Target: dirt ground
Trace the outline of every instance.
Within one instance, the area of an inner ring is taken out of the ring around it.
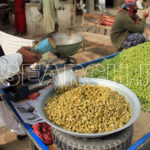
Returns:
[[[2,146],[4,150],[27,150],[29,146],[29,139],[27,138],[21,141],[18,141],[15,135],[9,132],[7,128],[6,130],[6,127],[2,127],[4,128],[0,128],[0,145]],[[85,50],[83,52],[81,48],[73,57],[76,58],[78,64],[100,58],[101,57],[109,55],[116,52],[115,50],[104,50],[106,49],[101,47],[97,47],[94,45],[88,45]],[[145,112],[141,112],[140,116],[139,117],[134,124],[134,131],[133,135],[132,144],[136,142],[137,140],[141,138],[150,131],[150,113]],[[7,32],[8,33],[13,34],[13,29],[11,28],[6,30]],[[81,21],[81,17],[77,17],[78,21]],[[113,10],[112,13],[118,12],[117,11],[117,10]],[[25,38],[29,38],[31,37],[25,36]],[[39,36],[38,38],[40,38]]]

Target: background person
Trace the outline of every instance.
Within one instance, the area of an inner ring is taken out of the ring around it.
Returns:
[[[98,0],[98,6],[99,10],[105,13],[107,12],[105,8],[106,2],[106,0]]]
[[[86,0],[77,0],[77,2],[76,7],[77,5],[76,10],[76,14],[78,14],[78,10],[81,10],[83,12],[80,14],[86,13]]]
[[[39,8],[38,8],[40,12],[41,12],[43,16],[43,20],[44,24],[45,34],[49,34],[53,32],[58,32],[58,21],[57,10],[61,9],[62,8],[61,4],[59,0],[40,0]]]
[[[15,34],[23,35],[26,31],[26,23],[25,8],[25,0],[14,0],[14,22]]]
[[[112,27],[111,36],[111,40],[117,50],[127,49],[128,48],[132,46],[136,46],[137,45],[145,42],[146,40],[143,34],[146,26],[146,18],[147,18],[149,14],[146,12],[143,13],[143,18],[142,20],[136,15],[138,7],[136,5],[136,0],[125,0],[124,3],[116,16],[114,23]]]

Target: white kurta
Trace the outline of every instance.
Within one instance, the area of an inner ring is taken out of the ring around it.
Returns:
[[[99,10],[106,12],[104,11],[106,11],[105,8],[105,2],[106,4],[105,0],[99,0],[99,6],[98,4]]]
[[[5,80],[13,76],[19,72],[20,68],[21,65],[23,60],[22,59],[22,55],[18,53],[10,55],[6,56],[4,56],[0,57],[0,88],[2,89],[6,84]],[[16,120],[12,114],[12,112],[8,109],[3,101],[0,101],[0,127],[5,126],[9,129],[14,133],[18,135],[25,135],[25,131],[23,129],[20,124],[18,124]]]
[[[136,4],[139,9],[143,9],[143,4],[142,6],[143,0],[137,0]]]
[[[54,32],[55,28],[55,24],[57,23],[58,25],[58,21],[57,10],[61,8],[61,5],[60,0],[40,0],[39,8],[38,9],[43,12],[43,18],[45,33],[48,34],[52,32]]]

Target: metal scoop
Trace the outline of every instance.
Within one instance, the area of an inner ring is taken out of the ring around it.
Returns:
[[[71,69],[67,70],[64,70],[60,72],[59,71],[57,75],[53,77],[53,84],[54,88],[58,88],[57,89],[64,87],[62,86],[72,86],[74,82],[75,83],[78,83],[78,78],[75,72]]]

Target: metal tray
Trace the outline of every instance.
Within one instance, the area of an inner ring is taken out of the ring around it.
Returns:
[[[45,105],[45,101],[46,101],[48,97],[52,97],[54,93],[54,91],[53,87],[48,88],[45,92],[42,93],[38,99],[37,105],[37,109],[39,114],[43,119],[46,122],[53,128],[54,128],[60,131],[73,136],[87,138],[96,138],[106,136],[120,131],[125,129],[134,123],[138,117],[140,113],[141,108],[139,100],[135,94],[129,89],[121,84],[119,84],[115,82],[103,79],[87,78],[81,78],[79,81],[80,85],[81,84],[87,83],[92,85],[97,84],[101,86],[107,87],[111,88],[111,89],[116,91],[120,94],[126,97],[124,98],[129,102],[131,109],[131,117],[128,123],[123,126],[122,127],[109,132],[100,133],[94,134],[87,134],[72,132],[61,128],[54,124],[46,118],[45,113],[44,115],[43,109]]]

